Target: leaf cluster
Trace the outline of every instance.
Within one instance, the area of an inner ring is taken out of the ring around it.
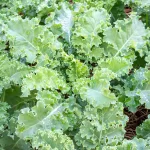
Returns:
[[[130,111],[135,112],[138,106],[145,105],[146,109],[150,109],[150,72],[149,68],[150,48],[150,17],[148,9],[150,6],[149,0],[138,0],[132,1],[118,0],[74,0],[70,1],[62,0],[1,0],[0,3],[0,149],[5,150],[71,150],[133,150],[150,149],[150,140],[149,133],[150,117],[141,124],[136,130],[137,136],[130,141],[124,140],[125,128],[128,118],[123,112],[124,107],[128,107]],[[124,13],[124,6],[127,4],[134,8],[129,18]]]

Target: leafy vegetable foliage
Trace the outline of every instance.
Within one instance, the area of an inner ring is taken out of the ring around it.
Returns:
[[[0,149],[5,150],[31,150],[35,149],[42,150],[111,150],[133,150],[150,149],[149,118],[145,121],[136,129],[137,135],[133,140],[129,141],[124,139],[125,128],[128,117],[123,114],[124,107],[128,107],[130,111],[135,112],[137,107],[144,104],[146,108],[150,109],[150,73],[149,69],[150,47],[149,41],[150,35],[149,27],[150,23],[149,8],[150,4],[148,0],[138,0],[132,1],[118,0],[75,0],[71,1],[59,0],[29,0],[25,1],[19,0],[1,0],[0,3]],[[133,12],[128,19],[125,16],[123,8],[124,4],[130,4],[133,8]],[[140,16],[145,17],[141,19]]]

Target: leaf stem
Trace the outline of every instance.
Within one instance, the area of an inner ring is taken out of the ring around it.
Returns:
[[[148,28],[149,24],[149,15],[147,11],[146,16],[146,25]]]
[[[5,100],[5,89],[2,95],[1,100],[3,103]]]
[[[101,141],[102,135],[102,131],[104,130],[102,129],[101,129],[99,137],[99,146]],[[102,128],[103,128],[103,112],[102,114]]]

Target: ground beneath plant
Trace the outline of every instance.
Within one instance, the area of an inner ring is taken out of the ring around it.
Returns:
[[[134,113],[131,112],[127,109],[129,108],[124,108],[124,114],[128,116],[129,117],[129,121],[128,121],[126,126],[125,128],[126,132],[124,137],[127,139],[131,140],[136,134],[136,127],[137,127],[141,124],[147,119],[149,114],[150,114],[150,110],[145,108],[145,106],[143,105],[139,107],[138,107],[137,111]]]

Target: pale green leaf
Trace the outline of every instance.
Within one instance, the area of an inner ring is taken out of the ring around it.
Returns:
[[[32,69],[28,67],[23,64],[20,63],[14,59],[10,60],[7,55],[1,54],[0,57],[0,71],[1,69],[0,78],[0,94],[4,88],[5,89],[10,88],[11,84],[11,82],[15,83],[16,84],[21,84],[22,82],[22,78],[28,73],[32,70]]]
[[[5,125],[6,127],[8,125],[9,115],[7,111],[10,107],[6,102],[1,102],[0,100],[0,134],[4,132]]]
[[[146,139],[146,138],[150,137],[150,127],[149,129],[150,123],[150,115],[149,115],[147,120],[144,121],[140,126],[136,128],[137,137]]]
[[[92,87],[88,87],[86,92],[85,93],[84,99],[85,98],[86,98],[88,103],[94,106],[94,107],[98,107],[102,108],[105,107],[109,107],[110,104],[114,104],[116,100],[116,98],[114,94],[109,91],[109,89],[105,89],[105,85],[106,87],[108,83],[106,81],[103,81],[99,82],[99,84],[91,86]]]
[[[42,91],[38,91],[36,98],[37,100],[44,101],[45,104],[49,104],[53,105],[54,104],[59,100],[62,98],[60,93],[56,92],[58,91],[52,91],[44,90]]]
[[[99,66],[102,68],[107,68],[111,70],[119,76],[121,75],[128,74],[130,69],[132,69],[132,64],[129,59],[119,57],[116,57],[112,58],[107,58],[109,59],[99,61]]]
[[[66,135],[65,136],[61,130],[51,131],[43,131],[39,130],[39,131],[34,137],[32,141],[33,141],[32,143],[32,147],[40,150],[72,150],[76,149],[74,147],[73,141]]]
[[[139,139],[135,138],[132,140],[123,140],[123,144],[122,142],[121,145],[113,146],[107,146],[102,149],[103,150],[149,150],[146,148],[146,144],[147,144],[145,140],[143,139]]]
[[[56,130],[60,129],[64,131],[68,129],[70,126],[70,128],[74,126],[72,125],[75,125],[78,119],[77,112],[79,112],[78,108],[74,106],[76,106],[75,102],[73,98],[71,98],[67,100],[65,101],[67,102],[61,103],[56,102],[55,105],[47,105],[42,101],[38,101],[36,105],[31,110],[28,108],[24,108],[20,114],[18,118],[18,125],[16,131],[17,135],[22,139],[32,137],[36,134],[38,130]]]
[[[149,7],[150,5],[150,1],[148,0],[133,0],[135,1],[131,0],[121,0],[126,3],[131,3],[131,2],[135,4],[139,7],[143,8],[144,7]]]
[[[10,43],[10,47],[12,48],[12,52],[13,56],[18,57],[22,57],[20,58],[26,57],[27,61],[28,62],[32,63],[36,61],[37,57],[37,54],[42,54],[40,53],[46,54],[51,57],[53,57],[53,55],[55,55],[57,49],[61,48],[61,44],[57,41],[53,34],[50,32],[44,27],[38,25],[39,23],[38,19],[35,18],[31,20],[27,19],[22,19],[18,17],[14,18],[13,18],[8,22],[6,27],[5,28],[6,35]]]
[[[91,52],[91,48],[95,46],[96,47],[97,47],[101,44],[101,40],[102,41],[100,36],[98,36],[98,33],[101,33],[103,29],[105,29],[107,26],[107,22],[109,18],[109,16],[106,11],[105,9],[96,10],[92,8],[91,8],[85,13],[80,15],[77,19],[75,23],[75,29],[73,33],[72,40],[72,42],[73,46],[77,48],[77,53],[84,53],[87,55]]]
[[[61,36],[62,34],[66,40],[70,43],[71,41],[70,42],[71,38],[71,31],[73,24],[73,15],[71,10],[67,7],[65,3],[62,3],[61,9],[56,11],[54,15],[52,14],[46,19],[46,23],[49,28],[55,33],[59,33],[58,32],[57,30],[61,30],[60,31]],[[60,29],[59,28],[60,25]]]
[[[125,116],[123,114],[123,107],[121,103],[116,103],[118,104],[112,105],[108,108],[99,109],[91,107],[92,106],[86,106],[86,109],[85,109],[82,123],[80,127],[79,133],[77,134],[75,138],[77,142],[77,145],[81,145],[88,150],[98,149],[102,149],[104,145],[117,145],[124,137],[124,130],[125,124],[127,120]]]
[[[58,89],[65,93],[66,92],[70,89],[69,88],[68,86],[63,79],[57,72],[51,69],[46,68],[42,67],[40,67],[32,73],[27,75],[26,78],[23,79],[22,90],[22,94],[23,92],[22,96],[25,97],[26,97],[31,93],[29,92],[35,89],[39,91],[43,89],[49,89],[53,90]]]
[[[129,47],[135,48],[137,50],[141,49],[144,46],[145,42],[143,37],[146,36],[146,31],[144,25],[140,20],[135,17],[134,16],[131,20],[117,21],[114,28],[110,27],[104,31],[104,41],[108,43],[109,44],[113,45],[113,46],[116,51],[115,57],[116,56],[118,56],[121,52],[121,54],[125,54],[125,52],[129,51]]]
[[[90,81],[87,79],[83,79],[86,81],[79,80],[78,79],[76,83],[74,83],[74,88],[76,89],[76,93],[78,91],[82,99],[87,101],[90,104],[95,107],[103,108],[104,107],[109,107],[110,104],[114,104],[115,103],[117,99],[115,95],[109,90],[110,86],[110,79],[114,78],[115,76],[110,70],[106,69],[101,69],[103,70],[97,70],[94,72],[94,76],[90,79],[92,80]],[[106,76],[106,73],[110,75],[108,76]],[[79,89],[76,88],[78,87]]]
[[[78,60],[74,60],[74,62],[73,60],[71,64],[70,62],[68,69],[67,68],[66,73],[69,77],[69,80],[72,81],[73,81],[79,78],[87,77],[89,75],[89,71],[87,66],[79,61]]]

